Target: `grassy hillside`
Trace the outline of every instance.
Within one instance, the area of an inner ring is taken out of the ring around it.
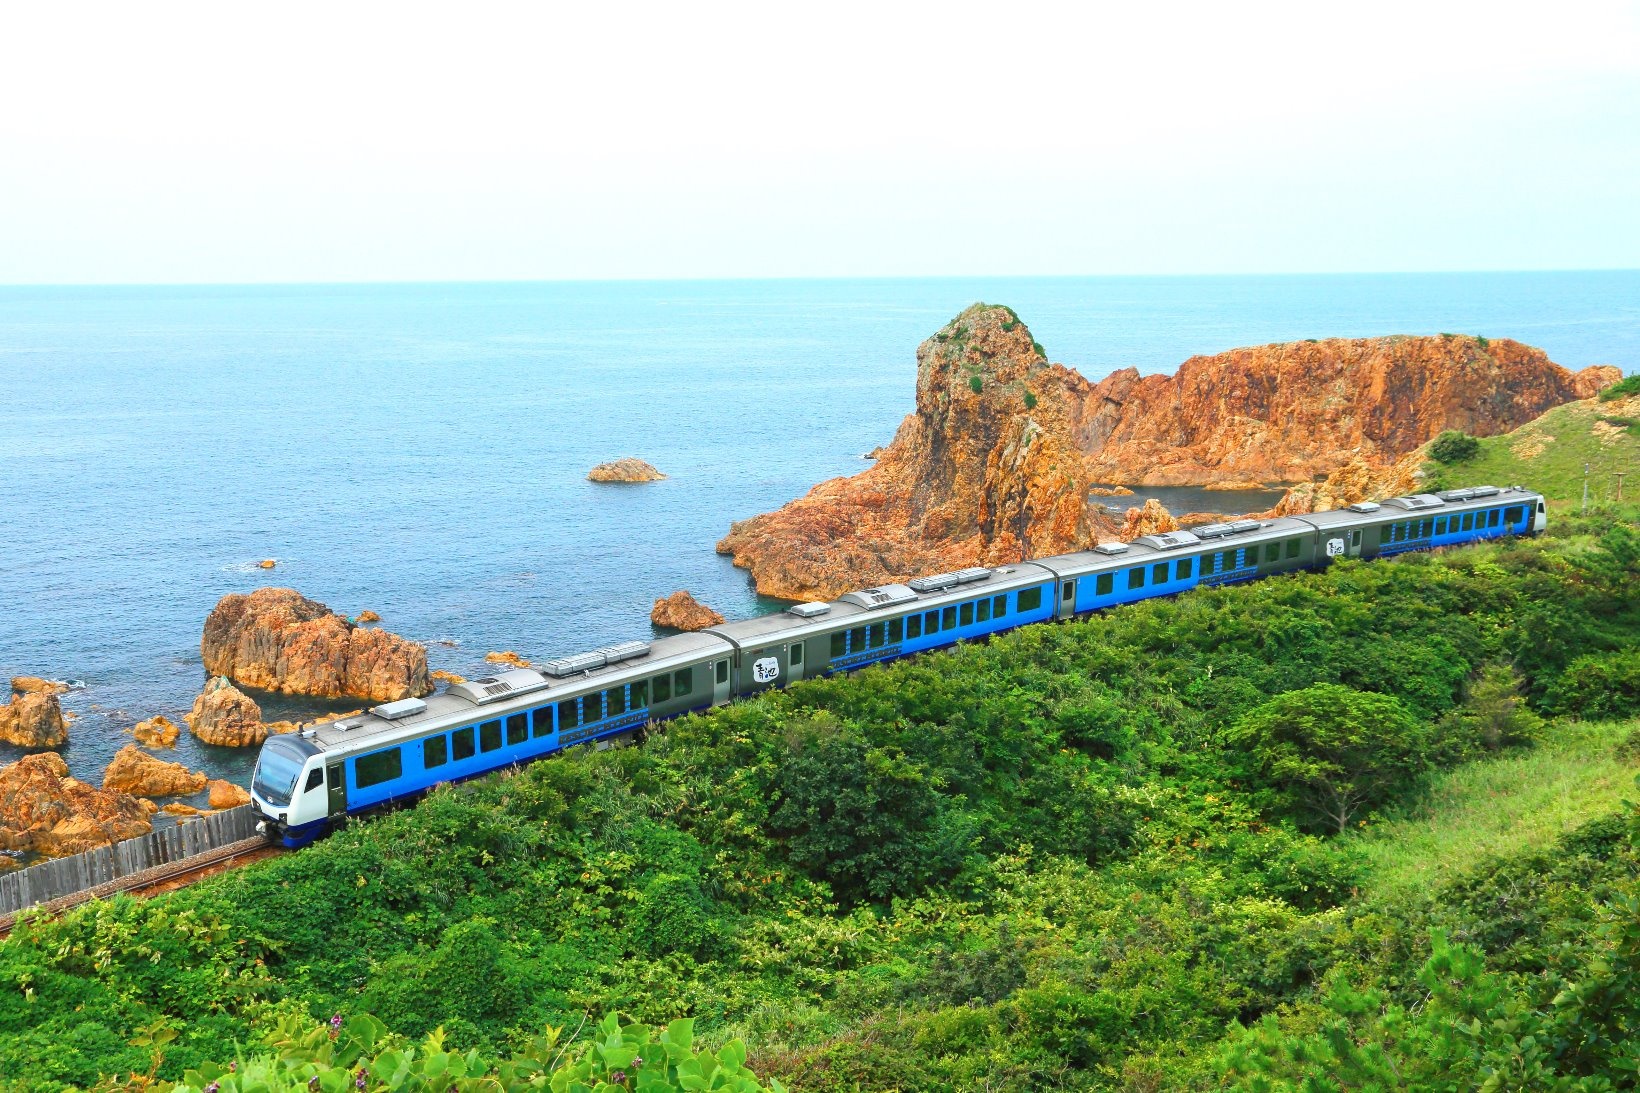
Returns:
[[[1480,440],[1479,452],[1472,458],[1449,467],[1432,461],[1425,466],[1432,489],[1486,483],[1501,485],[1524,484],[1544,492],[1554,508],[1574,508],[1582,504],[1585,462],[1589,466],[1588,481],[1591,506],[1615,499],[1616,483],[1612,472],[1630,472],[1623,489],[1623,500],[1630,505],[1640,503],[1640,464],[1640,396],[1632,395],[1608,401],[1586,400],[1559,406],[1513,432]]]
[[[1328,1052],[1467,1089],[1506,1065],[1513,1089],[1610,1071],[1640,1019],[1640,994],[1611,987],[1612,976],[1640,973],[1640,950],[1621,931],[1640,865],[1624,797],[1640,700],[1640,531],[1603,515],[1557,520],[1555,536],[1205,590],[775,693],[666,726],[637,748],[574,752],[353,827],[311,848],[142,903],[120,899],[21,927],[0,948],[0,1089],[63,1089],[115,1071],[145,1072],[161,1039],[164,1077],[277,1045],[293,1089],[292,1042],[330,1052],[324,1020],[378,1035],[363,1013],[412,1038],[438,1028],[481,1069],[510,1052],[538,1059],[544,1027],[581,1042],[603,1012],[658,1028],[688,1015],[700,1039],[801,1091],[1295,1088],[1342,1065]],[[1532,1045],[1571,1044],[1551,1056],[1496,1035],[1453,1039],[1460,1021],[1523,1030],[1532,1014]]]

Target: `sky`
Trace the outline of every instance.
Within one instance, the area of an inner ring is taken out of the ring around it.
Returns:
[[[0,7],[0,284],[1243,273],[1640,267],[1640,2],[1619,2],[1103,3],[558,4],[57,2]]]

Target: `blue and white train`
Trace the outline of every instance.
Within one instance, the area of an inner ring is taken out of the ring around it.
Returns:
[[[1269,520],[1243,520],[1142,537],[1131,543],[1104,543],[1088,551],[989,568],[975,568],[852,592],[834,602],[798,604],[783,612],[647,642],[631,642],[465,682],[430,697],[392,702],[293,734],[272,737],[263,745],[253,777],[252,796],[265,832],[289,846],[305,845],[344,817],[413,798],[439,783],[466,779],[580,744],[633,734],[644,725],[802,679],[845,671],[1052,619],[1068,618],[1127,602],[1329,564],[1335,558],[1373,558],[1544,530],[1545,498],[1523,487],[1482,487],[1356,504],[1347,509]]]

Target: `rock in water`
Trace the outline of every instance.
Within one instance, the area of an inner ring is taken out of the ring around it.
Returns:
[[[1180,526],[1178,522],[1166,508],[1156,498],[1150,498],[1140,507],[1130,507],[1126,512],[1124,524],[1119,537],[1124,541],[1130,541],[1145,535],[1156,534],[1178,530]]]
[[[465,678],[457,673],[441,670],[435,670],[430,673],[430,676],[434,681],[443,682],[449,685],[454,685],[466,682]]]
[[[69,776],[66,764],[55,752],[27,756],[0,770],[0,848],[30,850],[49,856],[67,855],[152,832],[147,810],[136,798],[120,793],[97,789]]]
[[[260,745],[268,736],[268,727],[263,724],[260,707],[253,700],[233,686],[226,678],[218,676],[210,680],[185,719],[194,735],[205,743],[231,747],[242,747]]]
[[[11,689],[18,694],[41,693],[61,695],[69,692],[70,686],[65,682],[30,676],[19,676],[11,678]]]
[[[714,610],[700,603],[687,590],[679,590],[667,597],[655,601],[651,615],[651,621],[654,625],[689,632],[693,632],[724,623],[724,617]]]
[[[240,786],[218,779],[213,779],[208,784],[209,797],[208,804],[211,809],[226,809],[249,803],[251,799],[249,792]]]
[[[23,747],[38,748],[55,748],[67,743],[67,723],[58,698],[54,691],[29,691],[15,694],[9,703],[0,704],[0,740]]]
[[[138,743],[148,747],[173,747],[180,735],[180,728],[163,715],[156,715],[155,717],[138,723],[133,727],[132,732]]]
[[[829,480],[777,511],[737,522],[716,548],[750,570],[760,593],[787,599],[831,598],[853,589],[976,564],[991,565],[1078,549],[1117,528],[1089,507],[1087,499],[1092,483],[1077,445],[1089,384],[1074,372],[1048,362],[1022,322],[1010,309],[977,303],[919,346],[916,407],[872,468],[852,477]]]
[[[627,457],[597,465],[588,474],[588,480],[596,482],[613,483],[640,483],[664,480],[667,476],[647,462],[631,457]]]
[[[155,797],[189,795],[203,790],[208,782],[206,774],[189,770],[183,764],[161,760],[144,752],[134,744],[128,744],[119,751],[106,769],[103,779],[103,789],[148,798]]]
[[[507,665],[514,668],[531,668],[531,662],[515,652],[508,650],[507,651],[489,652],[484,659],[488,662]]]
[[[380,622],[380,616],[377,612],[367,609],[360,612],[357,618],[357,622],[361,624],[365,623]]]
[[[206,620],[200,650],[207,671],[248,687],[319,697],[353,697],[385,702],[432,693],[424,647],[385,630],[360,628],[291,589],[263,588],[249,594],[231,594],[222,598]]]

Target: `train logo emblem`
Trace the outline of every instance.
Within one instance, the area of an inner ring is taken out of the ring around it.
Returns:
[[[1341,538],[1332,538],[1327,541],[1325,550],[1328,557],[1337,557],[1342,556],[1345,552],[1345,541]]]
[[[752,671],[753,678],[756,683],[764,684],[771,683],[778,679],[780,670],[778,659],[773,657],[766,657],[753,662]]]

